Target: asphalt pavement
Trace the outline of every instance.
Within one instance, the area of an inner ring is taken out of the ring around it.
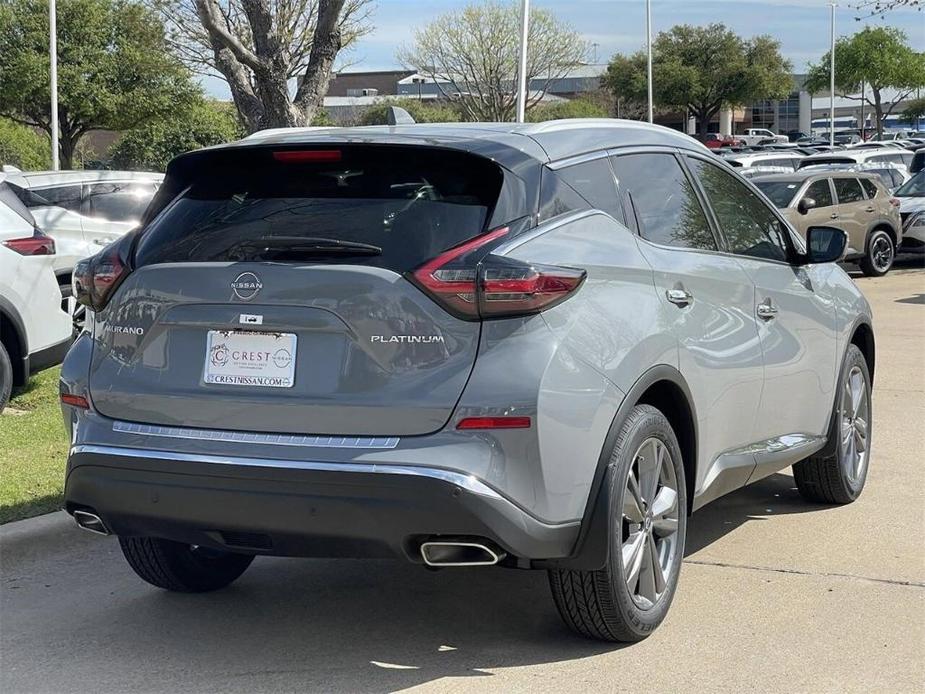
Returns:
[[[857,503],[842,507],[811,505],[800,500],[789,474],[777,474],[709,505],[692,517],[679,590],[666,623],[644,643],[625,647],[586,641],[569,633],[556,616],[544,573],[491,568],[429,571],[402,562],[258,558],[242,578],[225,591],[203,595],[170,594],[141,583],[123,561],[116,540],[80,532],[63,512],[0,527],[0,690],[4,692],[363,692],[417,688],[422,691],[833,692],[923,692],[925,688],[925,274],[921,260],[904,261],[884,279],[856,279],[874,307],[877,349],[872,460],[866,489]]]

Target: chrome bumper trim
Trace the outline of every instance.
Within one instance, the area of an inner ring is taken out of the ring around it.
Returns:
[[[231,443],[246,443],[323,448],[372,449],[395,449],[401,440],[396,437],[357,437],[293,435],[177,427],[143,424],[114,420],[112,427],[114,432],[178,439],[212,441]]]
[[[180,453],[168,451],[139,449],[100,445],[81,444],[71,447],[69,455],[86,454],[101,456],[124,457],[154,460],[164,460],[250,467],[257,467],[347,473],[382,474],[429,478],[455,485],[472,493],[512,503],[474,476],[442,469],[418,466],[409,466],[374,464],[325,462],[290,460]]]

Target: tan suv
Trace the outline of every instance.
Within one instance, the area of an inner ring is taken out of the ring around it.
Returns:
[[[843,229],[849,237],[846,259],[856,261],[867,276],[883,276],[891,268],[902,233],[898,200],[894,199],[876,175],[853,172],[820,171],[798,171],[792,174],[779,174],[753,178],[752,182],[782,211],[787,219],[805,238],[807,230],[814,226],[832,226]]]

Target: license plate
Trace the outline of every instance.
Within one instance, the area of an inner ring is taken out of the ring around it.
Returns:
[[[208,332],[203,379],[205,383],[243,386],[289,388],[294,385],[294,378],[297,336],[290,333],[267,333],[244,331],[213,331]]]

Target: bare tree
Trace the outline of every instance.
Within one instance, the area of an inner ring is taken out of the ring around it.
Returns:
[[[461,10],[444,14],[415,33],[414,45],[399,50],[398,58],[406,66],[435,81],[444,97],[457,99],[467,119],[479,121],[512,121],[516,110],[519,44],[516,38],[520,35],[520,3],[501,3],[491,1],[465,7]],[[530,109],[542,99],[552,81],[566,75],[588,58],[590,46],[576,31],[546,10],[531,9],[527,69],[528,97],[525,108]]]
[[[907,9],[916,9],[921,11],[925,5],[925,0],[862,0],[851,6],[862,12],[862,16],[855,17],[859,21],[867,17],[882,15],[892,10]]]
[[[159,12],[166,25],[170,43],[179,56],[196,72],[219,76],[227,82],[237,110],[249,133],[264,128],[305,125],[310,123],[327,92],[335,59],[341,50],[348,47],[369,30],[371,0],[147,0]],[[296,88],[290,91],[290,82],[297,80]]]

